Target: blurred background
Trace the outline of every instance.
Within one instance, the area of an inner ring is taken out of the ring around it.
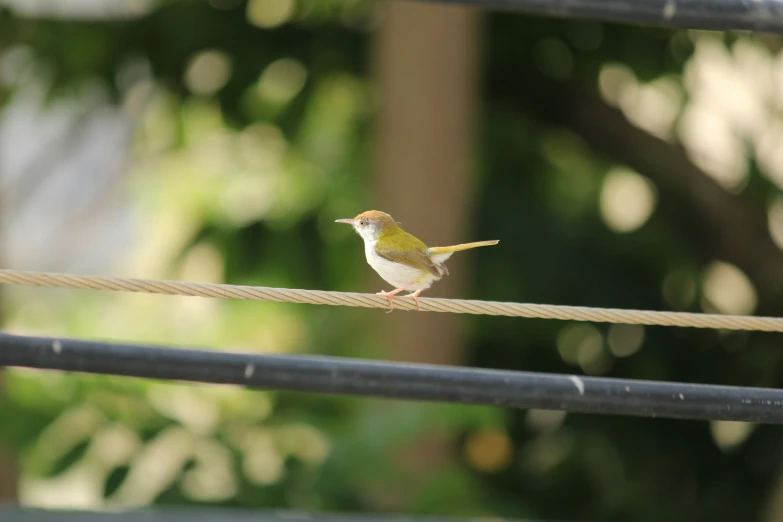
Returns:
[[[346,291],[390,290],[366,264],[360,237],[334,221],[370,209],[384,209],[429,245],[500,238],[500,246],[463,253],[448,262],[452,273],[424,296],[718,313],[783,315],[783,44],[779,37],[629,26],[537,18],[424,3],[359,0],[0,0],[0,264],[7,268]],[[12,369],[3,373],[0,436],[0,497],[26,506],[98,510],[168,504],[331,511],[587,520],[783,520],[782,436],[779,428],[740,423],[681,421],[381,401]],[[777,387],[783,379],[780,335],[433,314],[99,292],[2,287],[1,325],[8,332],[181,345],[267,353],[308,353],[646,379]]]

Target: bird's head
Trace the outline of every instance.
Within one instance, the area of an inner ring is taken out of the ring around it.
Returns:
[[[361,213],[353,219],[339,219],[335,221],[339,223],[351,224],[358,234],[366,241],[373,241],[377,239],[381,232],[389,227],[397,227],[397,224],[391,216],[383,212],[372,210]]]

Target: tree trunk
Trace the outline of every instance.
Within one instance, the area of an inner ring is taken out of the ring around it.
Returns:
[[[375,199],[378,209],[388,212],[409,232],[431,246],[441,246],[467,241],[470,222],[470,194],[476,98],[479,17],[477,12],[467,8],[397,1],[385,3],[383,23],[377,34],[375,62],[377,69],[379,109],[376,133]],[[437,363],[459,363],[461,334],[458,315],[396,311],[383,319],[392,358],[410,361]],[[471,254],[456,254],[448,263],[451,273],[424,294],[446,297],[465,297],[462,292],[467,272],[466,260]]]
[[[377,116],[373,206],[390,214],[409,232],[430,246],[442,246],[468,241],[474,127],[476,100],[476,76],[479,14],[471,9],[430,4],[393,1],[385,3],[383,23],[376,35],[375,60],[379,106]],[[400,472],[400,480],[382,481],[372,487],[384,493],[374,501],[380,508],[394,511],[407,510],[434,475],[442,471],[456,454],[452,435],[425,420],[431,416],[429,406],[407,404],[400,408],[386,406],[379,421],[389,426],[414,423],[415,432],[393,446],[389,457]],[[460,317],[454,314],[395,311],[378,319],[379,341],[383,342],[391,359],[442,364],[457,364],[461,361],[462,334]],[[470,253],[454,255],[448,263],[451,274],[435,284],[424,296],[463,297]],[[373,274],[374,291],[392,289]],[[395,300],[411,298],[398,295]]]

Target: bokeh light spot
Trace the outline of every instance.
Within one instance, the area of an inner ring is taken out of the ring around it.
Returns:
[[[195,500],[205,502],[217,502],[229,499],[236,495],[238,488],[237,478],[234,470],[232,456],[225,446],[211,440],[205,440],[198,444],[193,454],[195,466],[185,472],[182,478],[181,487],[186,496]]]
[[[303,424],[294,424],[281,427],[277,433],[279,441],[278,445],[281,449],[290,454],[309,464],[320,464],[325,460],[330,450],[330,446],[329,442],[323,434],[311,426]]]
[[[625,233],[633,231],[641,227],[649,218],[654,210],[657,200],[657,195],[654,185],[646,178],[629,169],[623,168],[614,168],[606,175],[600,197],[600,206],[601,216],[605,224],[615,232]]]
[[[588,354],[596,351],[600,351],[603,339],[599,331],[591,325],[587,324],[571,324],[561,329],[557,337],[557,345],[558,351],[563,360],[570,364],[580,364],[580,357],[585,358],[582,353]]]
[[[246,15],[249,23],[257,27],[267,29],[279,26],[287,22],[293,15],[295,5],[294,0],[249,0],[247,4]]]
[[[751,434],[755,430],[756,425],[752,423],[731,421],[710,421],[710,431],[714,441],[719,448],[724,451],[728,451],[742,444]]]
[[[641,347],[643,343],[645,334],[645,330],[643,326],[639,325],[614,324],[609,329],[607,337],[608,344],[611,351],[616,357],[627,357],[637,352]]]
[[[202,95],[209,95],[214,93],[223,88],[230,78],[232,66],[230,57],[226,53],[216,50],[205,50],[194,55],[187,66],[184,78],[184,82],[188,89],[195,94]]]
[[[566,411],[534,409],[529,409],[525,418],[526,425],[532,430],[542,432],[552,432],[557,430],[564,422],[566,415]]]
[[[491,473],[500,471],[508,466],[511,460],[513,449],[511,442],[506,434],[499,430],[494,429],[492,430],[486,430],[471,434],[465,444],[465,454],[467,459],[474,468],[487,473]]]
[[[704,296],[719,313],[741,315],[751,314],[755,310],[757,303],[757,292],[751,281],[740,269],[733,265],[725,262],[716,261],[710,264],[705,270],[703,276]]]
[[[733,192],[739,192],[747,182],[748,170],[746,155],[746,149],[730,122],[715,111],[703,106],[691,104],[682,116],[679,127],[679,137],[686,149],[691,160],[726,189]]]
[[[638,85],[634,72],[628,66],[620,64],[607,64],[602,67],[599,74],[598,83],[600,93],[603,99],[611,105],[618,106],[621,104],[622,100],[635,95]]]
[[[290,58],[283,58],[275,61],[266,67],[261,76],[258,85],[258,92],[261,97],[267,100],[278,103],[283,103],[287,102],[297,95],[304,86],[307,76],[307,71],[303,65],[298,61]]]
[[[692,305],[696,297],[697,287],[694,276],[686,270],[682,269],[676,269],[667,274],[663,281],[662,292],[665,301],[672,307],[676,309],[686,309]]]
[[[768,211],[768,225],[771,237],[777,246],[783,251],[783,197],[777,196]]]

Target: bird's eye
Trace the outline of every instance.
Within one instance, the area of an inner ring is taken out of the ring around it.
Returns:
[[[366,221],[364,220],[360,220],[359,224],[361,225],[359,226],[364,226],[366,225]]]

